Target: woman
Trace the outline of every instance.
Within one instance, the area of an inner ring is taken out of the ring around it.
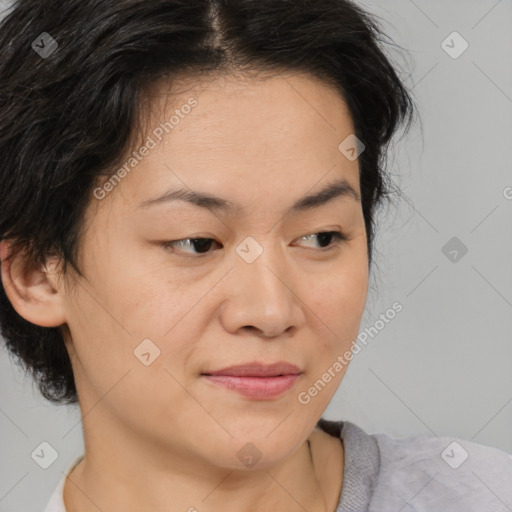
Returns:
[[[1,24],[0,148],[5,160],[0,172],[1,328],[7,347],[35,375],[43,396],[58,403],[78,403],[82,414],[85,454],[74,462],[55,490],[44,512],[171,510],[331,511],[496,510],[511,502],[512,457],[504,452],[467,441],[421,437],[398,440],[382,434],[370,435],[349,421],[325,421],[321,417],[344,376],[365,304],[372,253],[375,212],[390,188],[383,164],[387,145],[401,124],[410,125],[414,104],[380,46],[383,36],[369,14],[348,0],[293,1],[75,0],[19,1]],[[492,493],[475,486],[475,475],[489,483]]]

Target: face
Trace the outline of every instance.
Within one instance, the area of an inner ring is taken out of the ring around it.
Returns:
[[[347,369],[334,365],[356,338],[366,298],[368,279],[367,239],[360,198],[358,162],[347,159],[337,148],[354,130],[349,112],[338,92],[314,78],[292,73],[264,79],[217,78],[174,83],[165,101],[155,101],[141,145],[118,178],[97,188],[87,212],[79,262],[84,277],[65,276],[76,285],[60,288],[69,336],[67,342],[84,415],[84,431],[105,429],[132,434],[139,441],[226,468],[244,467],[236,452],[251,441],[261,453],[260,468],[284,460],[306,439],[327,406]],[[273,377],[256,377],[253,368],[216,372],[237,365],[284,363],[296,366],[295,373],[287,367],[274,368]],[[184,200],[193,193],[217,197],[194,204]],[[302,198],[316,195],[330,187],[335,191],[308,201]],[[163,96],[169,89],[160,83],[154,90]],[[317,383],[316,392],[307,392]]]

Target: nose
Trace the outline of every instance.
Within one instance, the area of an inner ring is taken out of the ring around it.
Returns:
[[[262,337],[272,338],[284,335],[290,336],[303,324],[304,320],[303,308],[304,304],[297,292],[300,287],[300,278],[286,261],[281,249],[276,249],[265,247],[256,259],[250,263],[243,258],[236,255],[233,270],[226,283],[227,297],[222,305],[222,320],[225,328],[230,332],[235,333],[245,330]]]

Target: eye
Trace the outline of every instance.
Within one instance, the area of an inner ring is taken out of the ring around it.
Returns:
[[[189,255],[183,256],[190,258],[201,257],[213,251],[207,250],[214,244],[221,245],[214,239],[210,238],[189,238],[180,240],[160,242],[160,245],[167,249],[178,250],[177,252],[185,252],[184,249],[192,249],[197,252],[188,253]],[[320,249],[326,250],[333,249],[338,246],[342,242],[348,240],[342,231],[327,231],[310,234],[300,238],[299,240],[310,240],[313,236],[317,238],[321,245]],[[195,254],[198,256],[190,256],[190,254]]]
[[[187,238],[187,239],[165,242],[161,244],[164,248],[178,249],[189,248],[191,247],[199,252],[195,254],[206,254],[211,251],[206,250],[212,245],[212,242],[218,243],[214,239],[210,238]]]
[[[325,232],[320,232],[311,234],[300,238],[300,240],[308,240],[312,238],[312,237],[316,237],[320,244],[322,249],[328,249],[337,247],[342,241],[346,241],[347,239],[343,232],[339,231],[329,231]],[[329,243],[329,239],[334,240]]]

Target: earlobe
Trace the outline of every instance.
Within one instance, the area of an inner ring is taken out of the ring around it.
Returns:
[[[56,278],[56,274],[53,270],[54,266],[49,264],[36,267],[30,264],[22,250],[12,253],[9,240],[0,240],[1,278],[7,296],[13,307],[21,317],[34,324],[44,327],[58,327],[66,322],[63,305],[62,296],[63,291]]]

